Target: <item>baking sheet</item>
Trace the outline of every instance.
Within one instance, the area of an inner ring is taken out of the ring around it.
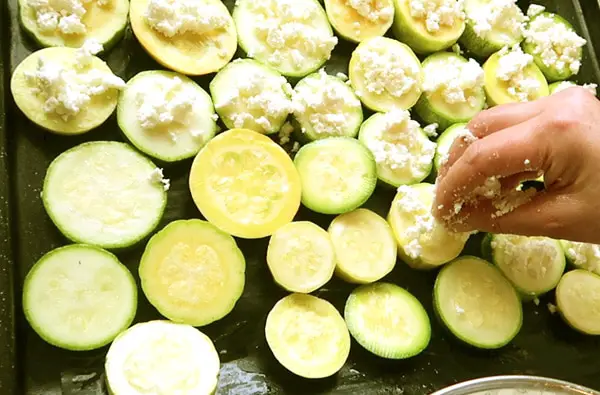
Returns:
[[[532,374],[553,377],[600,389],[600,339],[582,336],[567,328],[558,317],[551,315],[546,306],[553,296],[542,297],[540,305],[525,304],[523,330],[510,345],[499,351],[488,352],[471,349],[455,341],[434,318],[431,297],[435,274],[410,270],[401,261],[385,280],[401,285],[417,296],[432,317],[432,341],[421,355],[406,361],[387,361],[371,355],[353,341],[349,361],[337,375],[323,380],[307,380],[296,377],[277,363],[267,346],[263,330],[267,313],[279,298],[286,294],[272,282],[265,260],[267,240],[237,240],[247,260],[247,281],[243,295],[230,315],[218,322],[201,329],[214,340],[222,362],[218,393],[236,395],[259,394],[384,394],[422,395],[463,380],[498,374]],[[47,345],[26,324],[19,303],[22,282],[29,268],[45,253],[68,242],[51,223],[44,210],[39,195],[47,166],[61,152],[84,141],[105,139],[123,141],[114,117],[96,130],[79,137],[64,137],[43,132],[17,110],[8,91],[8,79],[14,67],[37,47],[20,29],[17,20],[17,0],[3,0],[1,7],[0,22],[2,57],[0,65],[4,78],[0,83],[0,97],[7,112],[0,114],[0,394],[89,395],[105,394],[102,367],[106,348],[91,352],[68,352]],[[590,44],[586,48],[579,82],[598,82],[600,75],[594,45],[600,45],[599,7],[593,0],[538,1],[571,21]],[[175,219],[201,217],[188,192],[187,177],[191,161],[165,168],[165,175],[172,180],[167,209],[160,227]],[[104,57],[115,73],[126,79],[143,70],[162,68],[145,53],[128,30],[125,39]],[[315,294],[332,302],[341,311],[352,286],[334,279]],[[387,212],[395,191],[379,188],[365,206],[383,215]],[[326,69],[345,72],[353,45],[341,42]],[[144,244],[118,255],[135,275]],[[140,292],[137,322],[160,318]],[[332,217],[320,216],[302,208],[296,219],[311,220],[326,228]],[[473,237],[464,253],[477,254],[479,237]],[[210,78],[196,78],[206,90]]]

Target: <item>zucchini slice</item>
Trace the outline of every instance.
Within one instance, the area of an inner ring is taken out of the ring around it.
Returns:
[[[219,71],[210,84],[210,90],[216,109],[227,128],[241,128],[248,129],[265,134],[270,134],[278,132],[285,122],[288,116],[293,110],[291,98],[292,88],[285,78],[272,68],[250,59],[237,59]]]
[[[270,238],[266,258],[268,266],[275,282],[290,292],[311,293],[324,285],[332,278],[336,264],[334,249],[328,233],[316,224],[306,221],[299,221],[287,224],[278,229]]]
[[[484,72],[480,65],[473,59],[467,59],[453,53],[441,52],[429,56],[423,62],[423,83],[422,87],[423,93],[415,107],[416,113],[427,123],[437,123],[440,129],[444,130],[452,124],[467,122],[484,108],[486,100],[484,88]]]
[[[377,174],[379,179],[387,184],[396,187],[403,185],[419,183],[425,179],[431,172],[433,159],[436,149],[436,144],[430,141],[417,122],[411,119],[409,111],[396,109],[386,113],[376,113],[364,122],[360,129],[359,140],[372,152],[377,164]]]
[[[313,142],[303,146],[296,155],[294,161],[299,174],[302,186],[302,203],[308,208],[318,213],[327,214],[339,214],[351,211],[359,207],[366,202],[373,192],[377,183],[376,166],[373,156],[367,148],[355,139],[344,137],[332,137]]]
[[[134,278],[127,268],[111,253],[96,247],[80,244],[74,244],[53,250],[42,257],[27,274],[23,288],[23,307],[26,319],[42,339],[55,346],[69,350],[78,351],[93,350],[109,344],[116,336],[130,325],[134,318],[137,306],[137,289]]]
[[[60,231],[69,239],[79,243],[85,243],[111,249],[126,248],[142,240],[153,231],[162,217],[167,201],[168,180],[164,179],[161,169],[128,145],[120,142],[98,141],[84,143],[66,151],[53,160],[48,168],[43,185],[42,200],[47,213]]]
[[[220,229],[237,237],[252,239],[269,236],[282,226],[292,221],[299,208],[301,196],[300,177],[289,155],[278,145],[269,138],[259,133],[245,129],[232,129],[213,138],[199,153],[193,162],[189,179],[190,188],[193,200],[205,218]]]
[[[441,168],[448,160],[450,150],[455,140],[460,137],[467,136],[473,136],[471,132],[466,128],[468,123],[458,123],[449,127],[441,134],[439,136],[436,142],[436,151],[433,163],[435,172],[438,173]]]
[[[579,36],[570,23],[558,15],[547,12],[542,12],[530,19],[525,34],[525,39],[523,43],[523,50],[533,56],[535,62],[550,82],[564,80],[578,73],[581,65],[582,53],[582,47],[586,44],[586,40]]]
[[[350,349],[350,336],[343,318],[333,305],[327,301],[310,295],[296,293],[287,296],[278,301],[269,313],[266,320],[265,333],[267,342],[276,359],[287,369],[298,376],[311,379],[324,378],[332,375],[340,370],[348,358]]]
[[[217,132],[216,116],[211,99],[206,91],[189,78],[177,73],[165,71],[145,71],[138,74],[128,81],[127,85],[119,99],[117,110],[117,120],[121,129],[131,143],[144,153],[165,162],[173,162],[193,157]]]
[[[448,230],[433,217],[431,210],[434,200],[435,187],[431,184],[422,183],[413,185],[399,187],[388,214],[388,220],[399,246],[399,255],[410,267],[417,269],[431,269],[442,265],[456,258],[461,253],[471,233],[455,233]]]
[[[60,134],[73,135],[87,132],[99,126],[106,121],[116,108],[120,89],[125,88],[125,82],[113,74],[107,64],[93,54],[102,48],[97,43],[89,42],[84,47],[77,49],[62,47],[45,48],[32,53],[17,66],[11,78],[11,91],[16,104],[19,108],[30,120],[48,131]]]
[[[483,65],[484,73],[484,86],[488,99],[489,105],[496,105],[517,102],[523,102],[536,100],[549,95],[549,91],[548,84],[542,72],[533,60],[532,56],[524,53],[518,45],[509,50],[503,49],[493,54]]]
[[[323,8],[317,0],[237,0],[233,13],[239,36],[239,44],[249,57],[273,67],[284,76],[295,77],[303,77],[318,70],[330,57],[333,49],[338,41],[333,32]]]
[[[225,317],[233,308],[243,292],[245,281],[245,260],[234,239],[208,222],[196,219],[173,221],[152,237],[145,248],[139,267],[142,290],[149,301],[162,315],[175,322],[196,326],[204,326]]]
[[[216,392],[220,365],[219,356],[211,339],[197,329],[190,326],[166,321],[157,320],[134,325],[115,339],[108,351],[105,363],[106,378],[110,395],[146,395],[149,389],[157,394],[181,394],[210,395]]]
[[[345,281],[362,284],[371,283],[379,280],[392,271],[396,263],[397,253],[397,245],[393,234],[387,222],[377,214],[367,209],[362,208],[337,216],[331,223],[328,230],[334,248],[336,260],[336,274]]]
[[[416,103],[421,94],[422,71],[420,62],[410,47],[395,40],[383,37],[377,37],[364,41],[352,52],[349,68],[349,74],[350,82],[360,100],[368,107],[375,111],[386,112],[396,108],[409,109]]]
[[[358,287],[350,295],[346,302],[344,315],[349,331],[359,344],[372,353],[383,358],[392,359],[406,359],[419,354],[428,346],[431,336],[431,327],[429,318],[424,308],[417,298],[402,288],[396,285],[382,282]]]
[[[462,341],[477,348],[488,349],[495,349],[503,347],[511,341],[519,333],[522,323],[522,305],[516,291],[498,269],[484,260],[474,257],[466,256],[457,259],[442,269],[436,279],[434,289],[434,306],[439,317],[452,334]]]
[[[356,137],[363,119],[363,113],[361,103],[349,86],[336,77],[327,75],[322,68],[318,73],[311,74],[298,82],[294,89],[293,98],[294,116],[303,134],[308,140],[312,141],[329,137]]]
[[[556,289],[556,299],[558,310],[561,316],[567,324],[576,330],[589,335],[600,335],[600,276],[587,270],[577,269],[565,274],[560,281]]]
[[[237,49],[237,35],[234,22],[226,6],[219,0],[131,0],[130,11],[130,21],[133,32],[140,43],[144,48],[157,62],[166,67],[182,74],[193,75],[204,75],[218,71],[232,59]]]
[[[393,0],[376,0],[372,1],[356,0],[325,0],[324,4],[327,15],[332,26],[339,35],[347,40],[354,42],[360,42],[373,37],[383,36],[389,29],[392,26],[394,14],[394,5]]]
[[[392,31],[399,40],[407,44],[416,52],[420,54],[425,54],[443,50],[454,45],[465,30],[465,18],[462,0],[394,0],[396,12]]]
[[[505,47],[512,47],[522,41],[525,27],[526,18],[522,11],[516,3],[516,0],[506,0],[502,1],[492,0],[465,0],[466,27],[464,32],[460,39],[460,43],[472,54],[480,58],[485,58]]]
[[[549,93],[552,94],[557,93],[568,88],[576,86],[580,86],[586,89],[595,96],[597,95],[597,84],[593,83],[579,85],[571,81],[558,81],[549,85]]]
[[[128,20],[129,0],[84,0],[62,1],[34,0],[19,0],[19,15],[21,24],[27,33],[43,47],[81,47],[86,40],[95,40],[106,49],[110,48],[124,36]]]
[[[565,240],[561,240],[560,242],[567,260],[569,264],[576,268],[590,271],[600,275],[600,245],[588,243],[574,242]]]
[[[536,297],[548,292],[555,288],[563,275],[566,263],[564,253],[559,241],[543,237],[531,237],[512,235],[496,235],[488,234],[483,243],[484,251],[488,250],[493,263],[498,267],[521,294],[526,297]]]

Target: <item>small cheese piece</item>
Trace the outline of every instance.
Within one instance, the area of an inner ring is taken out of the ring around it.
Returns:
[[[227,28],[230,19],[229,15],[223,13],[221,8],[201,0],[150,0],[147,7],[145,17],[146,21],[153,29],[167,37],[171,37],[188,33],[199,35],[206,35],[215,30]]]
[[[545,11],[545,7],[540,5],[534,4],[530,4],[527,10],[527,17],[532,18]]]
[[[82,20],[88,9],[93,1],[100,6],[105,6],[108,2],[105,0],[27,0],[29,6],[34,10],[38,27],[42,32],[49,33],[59,32],[64,35],[79,35],[84,34],[88,31]]]
[[[389,1],[381,0],[345,0],[346,4],[357,12],[361,16],[374,23],[383,23],[388,21],[394,16],[394,9],[393,5],[390,5]]]
[[[600,275],[600,245],[588,243],[565,241],[561,241],[561,244],[570,263],[578,268],[588,270]]]
[[[307,77],[297,84],[293,96],[294,115],[301,125],[303,133],[313,140],[326,137],[339,136],[345,136],[354,137],[358,133],[358,129],[362,121],[362,110],[361,103],[348,86],[335,77],[327,75],[323,69],[317,73]]]
[[[170,189],[170,180],[164,177],[163,169],[161,168],[155,168],[150,174],[149,178],[150,182],[158,184],[162,184],[164,190],[167,191]]]
[[[447,63],[442,71],[438,68],[441,66],[436,62],[424,63],[423,69],[424,79],[422,86],[423,91],[430,94],[437,93],[447,104],[466,103],[472,107],[478,106],[478,98],[483,87],[484,83],[484,73],[482,67],[473,59],[469,59],[467,63],[456,57],[452,56],[445,59]]]
[[[569,81],[562,81],[551,85],[551,93],[557,93],[571,87],[580,86],[573,82]],[[588,83],[581,85],[581,86],[595,96],[597,95],[597,84],[593,83],[587,84]]]
[[[398,189],[399,198],[395,203],[402,207],[402,211],[414,215],[414,225],[406,228],[403,235],[407,242],[404,248],[405,253],[412,259],[416,259],[420,257],[422,249],[421,238],[433,232],[435,225],[435,219],[431,213],[431,209],[427,207],[420,201],[418,193],[408,186],[400,186]]]
[[[478,6],[469,10],[469,20],[473,27],[473,31],[480,37],[486,39],[493,36],[495,40],[508,44],[515,43],[515,37],[521,37],[524,33],[526,17],[516,3],[516,0],[490,0],[482,3]]]
[[[80,113],[82,109],[89,104],[93,96],[100,95],[112,89],[121,89],[125,87],[125,81],[111,73],[101,71],[94,68],[89,68],[89,57],[93,56],[92,53],[100,48],[98,42],[92,42],[77,51],[73,67],[66,67],[40,56],[36,72],[26,72],[25,76],[31,87],[32,92],[44,100],[43,111],[48,114],[56,114],[66,121]]]
[[[145,91],[140,91],[136,96],[137,118],[141,127],[147,130],[165,129],[170,125],[176,124],[179,126],[190,126],[189,124],[193,114],[196,101],[200,99],[196,90],[186,84],[178,77],[169,77],[162,75],[156,75],[155,83],[148,87],[153,90]],[[171,135],[172,140],[176,141],[178,135],[173,133]],[[194,135],[194,130],[190,132]]]
[[[540,88],[540,84],[539,80],[532,76],[526,74],[526,67],[533,63],[533,56],[524,53],[519,45],[515,45],[509,52],[506,48],[500,52],[496,74],[497,78],[506,82],[508,93],[520,102],[524,102],[535,99]]]
[[[537,16],[530,22],[525,34],[525,43],[533,45],[533,55],[539,56],[543,65],[556,69],[560,74],[568,70],[572,74],[578,74],[581,64],[581,48],[586,44],[586,40],[581,37],[564,23],[560,23],[553,18],[552,14],[542,14]]]
[[[409,0],[409,5],[410,13],[413,18],[425,20],[425,29],[430,33],[435,33],[446,27],[451,27],[459,21],[463,21],[465,17],[463,9],[463,0]]]

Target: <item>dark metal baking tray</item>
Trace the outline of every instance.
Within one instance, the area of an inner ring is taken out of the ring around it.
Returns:
[[[600,389],[600,338],[582,336],[567,328],[559,318],[549,313],[546,304],[552,301],[553,295],[544,297],[539,305],[526,303],[523,329],[511,345],[497,351],[487,352],[470,349],[454,340],[433,317],[431,295],[435,273],[411,271],[401,261],[386,279],[405,287],[419,298],[432,317],[433,333],[431,344],[421,355],[406,361],[389,361],[376,358],[353,342],[350,358],[338,375],[322,380],[304,380],[288,372],[276,362],[266,344],[263,331],[266,315],[275,302],[286,293],[274,285],[265,262],[266,240],[237,240],[247,259],[247,283],[243,295],[230,315],[218,322],[201,329],[214,340],[222,361],[219,393],[236,395],[259,394],[388,394],[422,395],[463,380],[498,374],[531,374],[553,377]],[[105,394],[103,383],[103,360],[106,349],[79,353],[62,351],[46,344],[28,327],[21,312],[20,291],[24,277],[33,263],[49,250],[67,243],[45,214],[40,198],[40,190],[46,169],[51,160],[66,149],[85,141],[102,139],[123,140],[113,117],[96,130],[79,137],[62,137],[44,132],[27,120],[15,107],[9,92],[9,78],[16,65],[38,47],[20,30],[17,17],[17,0],[2,0],[0,7],[0,68],[3,78],[0,82],[0,103],[4,111],[0,115],[0,395],[35,394],[94,395]],[[600,46],[600,8],[594,0],[547,0],[539,2],[571,21],[589,42],[585,50],[580,82],[600,82],[600,73],[595,47]],[[104,57],[114,71],[126,80],[142,70],[161,68],[144,52],[129,30],[125,38]],[[161,226],[175,219],[201,217],[191,200],[186,181],[191,161],[167,167],[166,174],[172,181],[168,206]],[[340,311],[353,286],[334,279],[315,294],[331,301]],[[352,45],[341,42],[328,65],[328,70],[345,72]],[[379,189],[366,206],[385,216],[393,197],[394,191]],[[135,275],[144,243],[136,248],[118,255]],[[142,295],[136,321],[155,319],[161,317]],[[301,209],[298,218],[311,220],[326,227],[331,219]],[[477,253],[479,239],[473,238],[465,253]],[[198,82],[207,89],[208,78],[198,78]],[[234,1],[225,1],[230,7]]]

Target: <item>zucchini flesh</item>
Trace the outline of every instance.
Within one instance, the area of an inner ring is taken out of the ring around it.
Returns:
[[[436,279],[434,290],[434,307],[442,321],[452,334],[462,341],[477,348],[490,349],[497,349],[509,343],[519,332],[522,322],[522,305],[516,292],[510,283],[497,268],[485,261],[475,257],[466,256],[457,259],[442,269]]]
[[[345,306],[344,316],[351,334],[361,346],[378,356],[389,359],[404,359],[412,357],[423,351],[429,343],[431,335],[431,329],[429,317],[419,300],[407,291],[396,285],[388,283],[376,283],[358,287],[349,296]]]
[[[556,300],[559,313],[568,325],[577,330],[585,334],[594,335],[600,335],[600,276],[586,270],[576,269],[565,274],[560,281],[556,289]]]

